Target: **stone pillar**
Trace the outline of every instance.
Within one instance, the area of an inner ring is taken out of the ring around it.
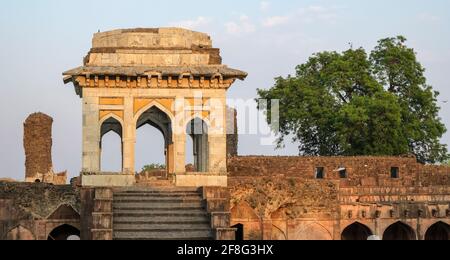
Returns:
[[[167,170],[169,174],[175,173],[174,172],[175,167],[174,164],[174,144],[172,143],[173,144],[169,144],[167,148]]]
[[[186,171],[186,159],[185,155],[186,145],[186,135],[184,134],[179,134],[174,136],[174,142],[173,146],[174,152],[174,168],[176,174],[185,173]]]
[[[173,136],[173,150],[174,172],[176,174],[181,174],[186,172],[186,159],[185,155],[186,145],[186,124],[187,124],[185,116],[185,101],[183,96],[177,96],[175,102],[175,119],[172,124]]]
[[[127,174],[134,175],[135,171],[135,156],[136,134],[136,123],[134,119],[133,102],[134,102],[132,97],[127,97],[124,101],[124,121],[122,143],[123,141],[123,173]]]
[[[208,129],[209,153],[209,171],[213,173],[222,173],[227,171],[227,148],[226,125],[227,120],[226,111],[226,106],[225,91],[224,94],[224,98],[211,99],[211,108],[210,129]]]
[[[227,160],[226,151],[226,135],[218,135],[212,134],[208,136],[209,142],[209,172],[214,173],[224,173],[227,171],[226,158]]]
[[[95,198],[93,202],[92,223],[91,236],[92,234],[92,240],[113,240],[113,209],[112,205],[113,197],[113,191],[108,188],[96,188],[94,194],[95,192]]]
[[[23,138],[26,159],[25,163],[26,171],[26,182],[34,182],[37,180],[43,182],[43,176],[49,173],[52,173],[52,156],[51,152],[52,146],[52,127],[53,119],[49,116],[42,113],[36,113],[29,116],[24,123],[24,140]]]
[[[420,216],[418,216],[417,221],[417,229],[416,227],[417,233],[416,231],[417,235],[417,240],[425,240],[425,234],[422,230],[422,220]]]
[[[100,148],[101,136],[101,127],[99,123],[99,100],[97,96],[89,96],[88,91],[84,91],[85,96],[83,98],[83,130],[82,137],[83,141],[82,150],[82,172],[100,172],[100,162],[101,152]]]
[[[227,137],[227,157],[231,157],[238,156],[238,137],[237,116],[237,110],[233,108],[227,107],[227,133],[226,131]]]

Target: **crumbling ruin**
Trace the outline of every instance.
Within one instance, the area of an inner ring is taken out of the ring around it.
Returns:
[[[53,119],[49,116],[42,113],[34,113],[28,117],[24,123],[24,137],[23,141],[24,145],[26,159],[25,164],[26,169],[25,176],[25,181],[30,183],[37,182],[57,184],[66,184],[67,178],[67,174],[66,172],[55,174],[53,170],[52,157],[52,129]]]
[[[227,133],[220,132],[206,138],[202,134],[188,133],[197,138],[197,165],[184,166],[184,146],[187,121],[181,124],[182,131],[175,135],[171,130],[173,104],[176,95],[189,98],[182,106],[181,113],[193,117],[191,107],[195,107],[194,92],[203,88],[208,98],[223,97],[236,78],[245,78],[246,74],[222,65],[218,49],[213,48],[209,36],[181,29],[168,28],[120,30],[96,34],[93,47],[83,67],[67,72],[65,82],[74,82],[77,93],[85,100],[83,175],[70,185],[61,185],[63,176],[53,175],[51,156],[51,118],[42,114],[33,114],[25,123],[24,143],[27,159],[26,184],[0,180],[0,240],[64,240],[72,238],[87,240],[153,239],[284,240],[450,240],[450,166],[422,165],[413,157],[292,157],[238,156],[238,138],[236,124],[236,110],[227,109]],[[179,184],[191,187],[177,187],[163,170],[154,181],[151,174],[133,175],[135,129],[146,122],[156,124],[165,136],[167,153],[168,171],[175,174]],[[124,148],[123,173],[102,173],[99,168],[100,136],[108,131],[115,131],[123,138]],[[216,109],[201,111],[196,115],[206,120]],[[209,107],[209,100],[205,99],[200,102],[201,107]],[[195,172],[209,164],[209,172]],[[224,113],[218,113],[222,124]]]

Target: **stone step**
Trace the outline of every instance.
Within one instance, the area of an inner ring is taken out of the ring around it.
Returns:
[[[113,209],[114,217],[133,216],[135,217],[144,216],[151,218],[152,217],[168,216],[179,217],[188,217],[205,216],[209,215],[202,209],[157,209],[159,210],[151,209],[128,209],[124,210],[120,209]]]
[[[188,225],[198,225],[205,224],[209,225],[210,223],[209,219],[205,218],[201,218],[181,219],[172,219],[172,221],[169,217],[168,219],[163,221],[150,219],[141,220],[141,218],[130,217],[130,220],[125,220],[125,218],[120,219],[115,219],[114,224],[121,225],[133,224],[142,225],[157,225],[161,224],[168,225],[175,225],[179,224]]]
[[[187,197],[174,197],[176,198],[170,197],[140,197],[142,198],[134,197],[127,198],[125,197],[119,197],[114,199],[113,203],[196,203],[203,202],[203,199],[199,197],[191,197],[193,198]]]
[[[175,187],[161,188],[138,187],[136,187],[132,189],[120,190],[116,190],[115,194],[116,193],[171,193],[176,192],[193,193],[200,194],[199,190],[196,188],[179,188]]]
[[[213,240],[213,232],[210,230],[169,230],[157,231],[135,230],[130,230],[126,231],[114,231],[114,240],[125,240],[129,239],[134,240]]]
[[[182,197],[192,197],[199,198],[203,197],[199,194],[197,193],[116,193],[118,194],[114,194],[114,198],[123,198],[150,197],[172,197],[177,198]]]
[[[137,215],[114,215],[114,224],[127,223],[201,223],[205,222],[210,223],[210,218],[206,215],[188,216],[169,216],[165,215],[159,216]]]
[[[187,209],[191,208],[198,209],[205,209],[205,206],[203,202],[199,201],[197,202],[114,202],[113,204],[113,208],[121,210],[141,208],[142,209],[152,209],[159,210],[164,208],[165,209]]]
[[[114,207],[114,212],[117,213],[141,213],[143,214],[148,213],[152,214],[155,212],[165,212],[166,215],[168,212],[173,213],[200,213],[205,211],[205,208],[200,206],[189,207],[187,206],[175,206],[171,207],[169,206],[161,205],[161,207]]]
[[[175,185],[170,182],[154,181],[142,181],[138,183],[138,186],[145,187],[172,187]]]
[[[137,230],[156,231],[167,230],[165,231],[172,230],[208,230],[211,228],[209,224],[205,222],[199,222],[198,221],[196,225],[195,222],[187,223],[177,223],[171,222],[173,223],[129,223],[123,224],[119,223],[115,223],[113,227],[115,231]]]
[[[152,186],[152,188],[136,187],[132,189],[116,190],[113,197],[113,235],[115,240],[201,240],[205,239],[210,240],[214,238],[214,234],[211,228],[211,220],[206,208],[202,195],[196,188],[160,188]]]

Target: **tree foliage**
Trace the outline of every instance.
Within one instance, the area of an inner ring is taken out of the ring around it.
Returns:
[[[157,170],[162,170],[166,169],[166,165],[160,164],[148,164],[150,165],[146,165],[142,168],[142,172],[149,172]]]
[[[279,125],[279,137],[278,144],[282,145],[287,137],[294,136],[294,141],[298,142],[300,154],[328,156],[333,155],[393,155],[414,154],[422,162],[432,163],[445,161],[448,157],[446,146],[439,142],[446,129],[438,115],[437,94],[427,83],[424,74],[425,70],[418,61],[414,50],[405,46],[406,38],[400,37],[381,39],[369,56],[363,48],[347,50],[341,53],[335,52],[323,52],[315,54],[305,63],[297,66],[295,76],[282,77],[276,78],[275,84],[270,90],[258,90],[259,99],[280,99],[280,118],[274,119]],[[272,122],[271,113],[266,113],[268,122]],[[270,107],[260,109],[266,110]]]

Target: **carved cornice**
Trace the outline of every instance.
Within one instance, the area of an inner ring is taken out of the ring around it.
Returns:
[[[137,89],[160,88],[189,89],[227,89],[235,82],[235,78],[224,79],[220,74],[216,74],[213,76],[208,78],[204,76],[199,77],[195,77],[188,73],[184,73],[177,77],[164,77],[156,73],[151,73],[145,76],[121,76],[97,75],[75,76],[72,79],[76,86],[83,88],[126,88]]]

